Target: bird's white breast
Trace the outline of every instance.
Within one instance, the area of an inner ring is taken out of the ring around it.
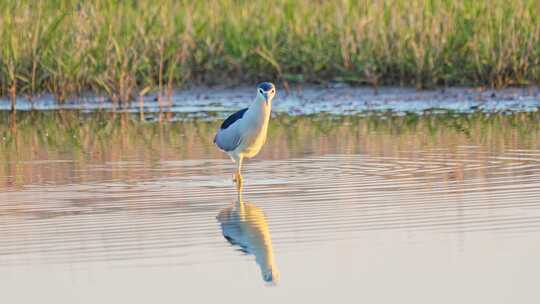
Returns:
[[[235,153],[241,154],[245,157],[249,158],[255,156],[260,151],[266,140],[268,125],[271,109],[271,105],[261,101],[257,101],[249,107],[244,116],[241,127],[245,135],[240,145],[235,149]]]

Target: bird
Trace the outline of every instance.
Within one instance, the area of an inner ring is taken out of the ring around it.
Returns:
[[[224,120],[214,138],[214,143],[218,148],[227,153],[236,165],[236,170],[233,174],[233,181],[240,187],[243,181],[241,173],[242,163],[244,158],[251,158],[258,154],[266,140],[268,125],[271,113],[272,101],[276,93],[276,88],[274,84],[270,82],[263,82],[256,86],[257,92],[254,100],[249,107],[239,110]]]
[[[233,246],[238,246],[239,250],[247,254],[254,255],[261,272],[262,279],[267,283],[274,284],[278,284],[280,276],[275,260],[271,237],[266,217],[262,209],[258,207],[253,203],[243,201],[241,193],[242,190],[240,186],[237,201],[230,206],[220,211],[216,218],[220,224],[224,238]]]

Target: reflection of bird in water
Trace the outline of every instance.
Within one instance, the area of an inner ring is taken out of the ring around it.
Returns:
[[[231,115],[223,122],[214,139],[214,143],[222,150],[226,152],[236,164],[237,168],[233,178],[237,183],[239,188],[242,183],[241,169],[242,163],[244,157],[249,158],[254,157],[260,150],[266,140],[268,124],[270,116],[272,100],[276,93],[275,87],[272,83],[264,82],[257,85],[257,95],[255,101],[247,108],[241,110]]]
[[[241,187],[239,190],[238,201],[232,206],[221,210],[217,217],[218,221],[220,222],[223,234],[229,243],[239,246],[242,252],[255,255],[255,259],[261,270],[261,273],[264,281],[272,283],[277,283],[279,279],[279,273],[275,264],[271,239],[266,218],[262,210],[254,204],[247,202],[243,202],[241,194]]]

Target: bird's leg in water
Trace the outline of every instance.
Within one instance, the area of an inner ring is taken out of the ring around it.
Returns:
[[[238,187],[241,187],[243,182],[243,179],[241,174],[242,158],[241,156],[236,162],[237,166],[236,172],[235,173],[233,179],[234,182],[237,183]]]
[[[242,204],[242,192],[243,188],[242,184],[237,184],[237,202],[235,203],[240,204]]]
[[[241,192],[243,187],[243,180],[241,175],[238,175],[238,176],[235,181],[236,183],[236,187],[238,192]]]

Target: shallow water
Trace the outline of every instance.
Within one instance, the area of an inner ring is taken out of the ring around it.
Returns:
[[[138,123],[138,117],[105,113],[50,112],[20,114],[10,127],[6,114],[1,117],[0,137],[0,280],[3,303],[41,302],[45,299],[59,303],[121,303],[285,302],[452,303],[537,303],[536,279],[540,268],[540,132],[538,112],[504,115],[370,116],[366,117],[318,116],[277,116],[272,119],[268,141],[260,155],[246,163],[244,170],[245,186],[239,199],[231,180],[232,163],[211,145],[213,134],[220,122],[195,120],[170,123]]]

